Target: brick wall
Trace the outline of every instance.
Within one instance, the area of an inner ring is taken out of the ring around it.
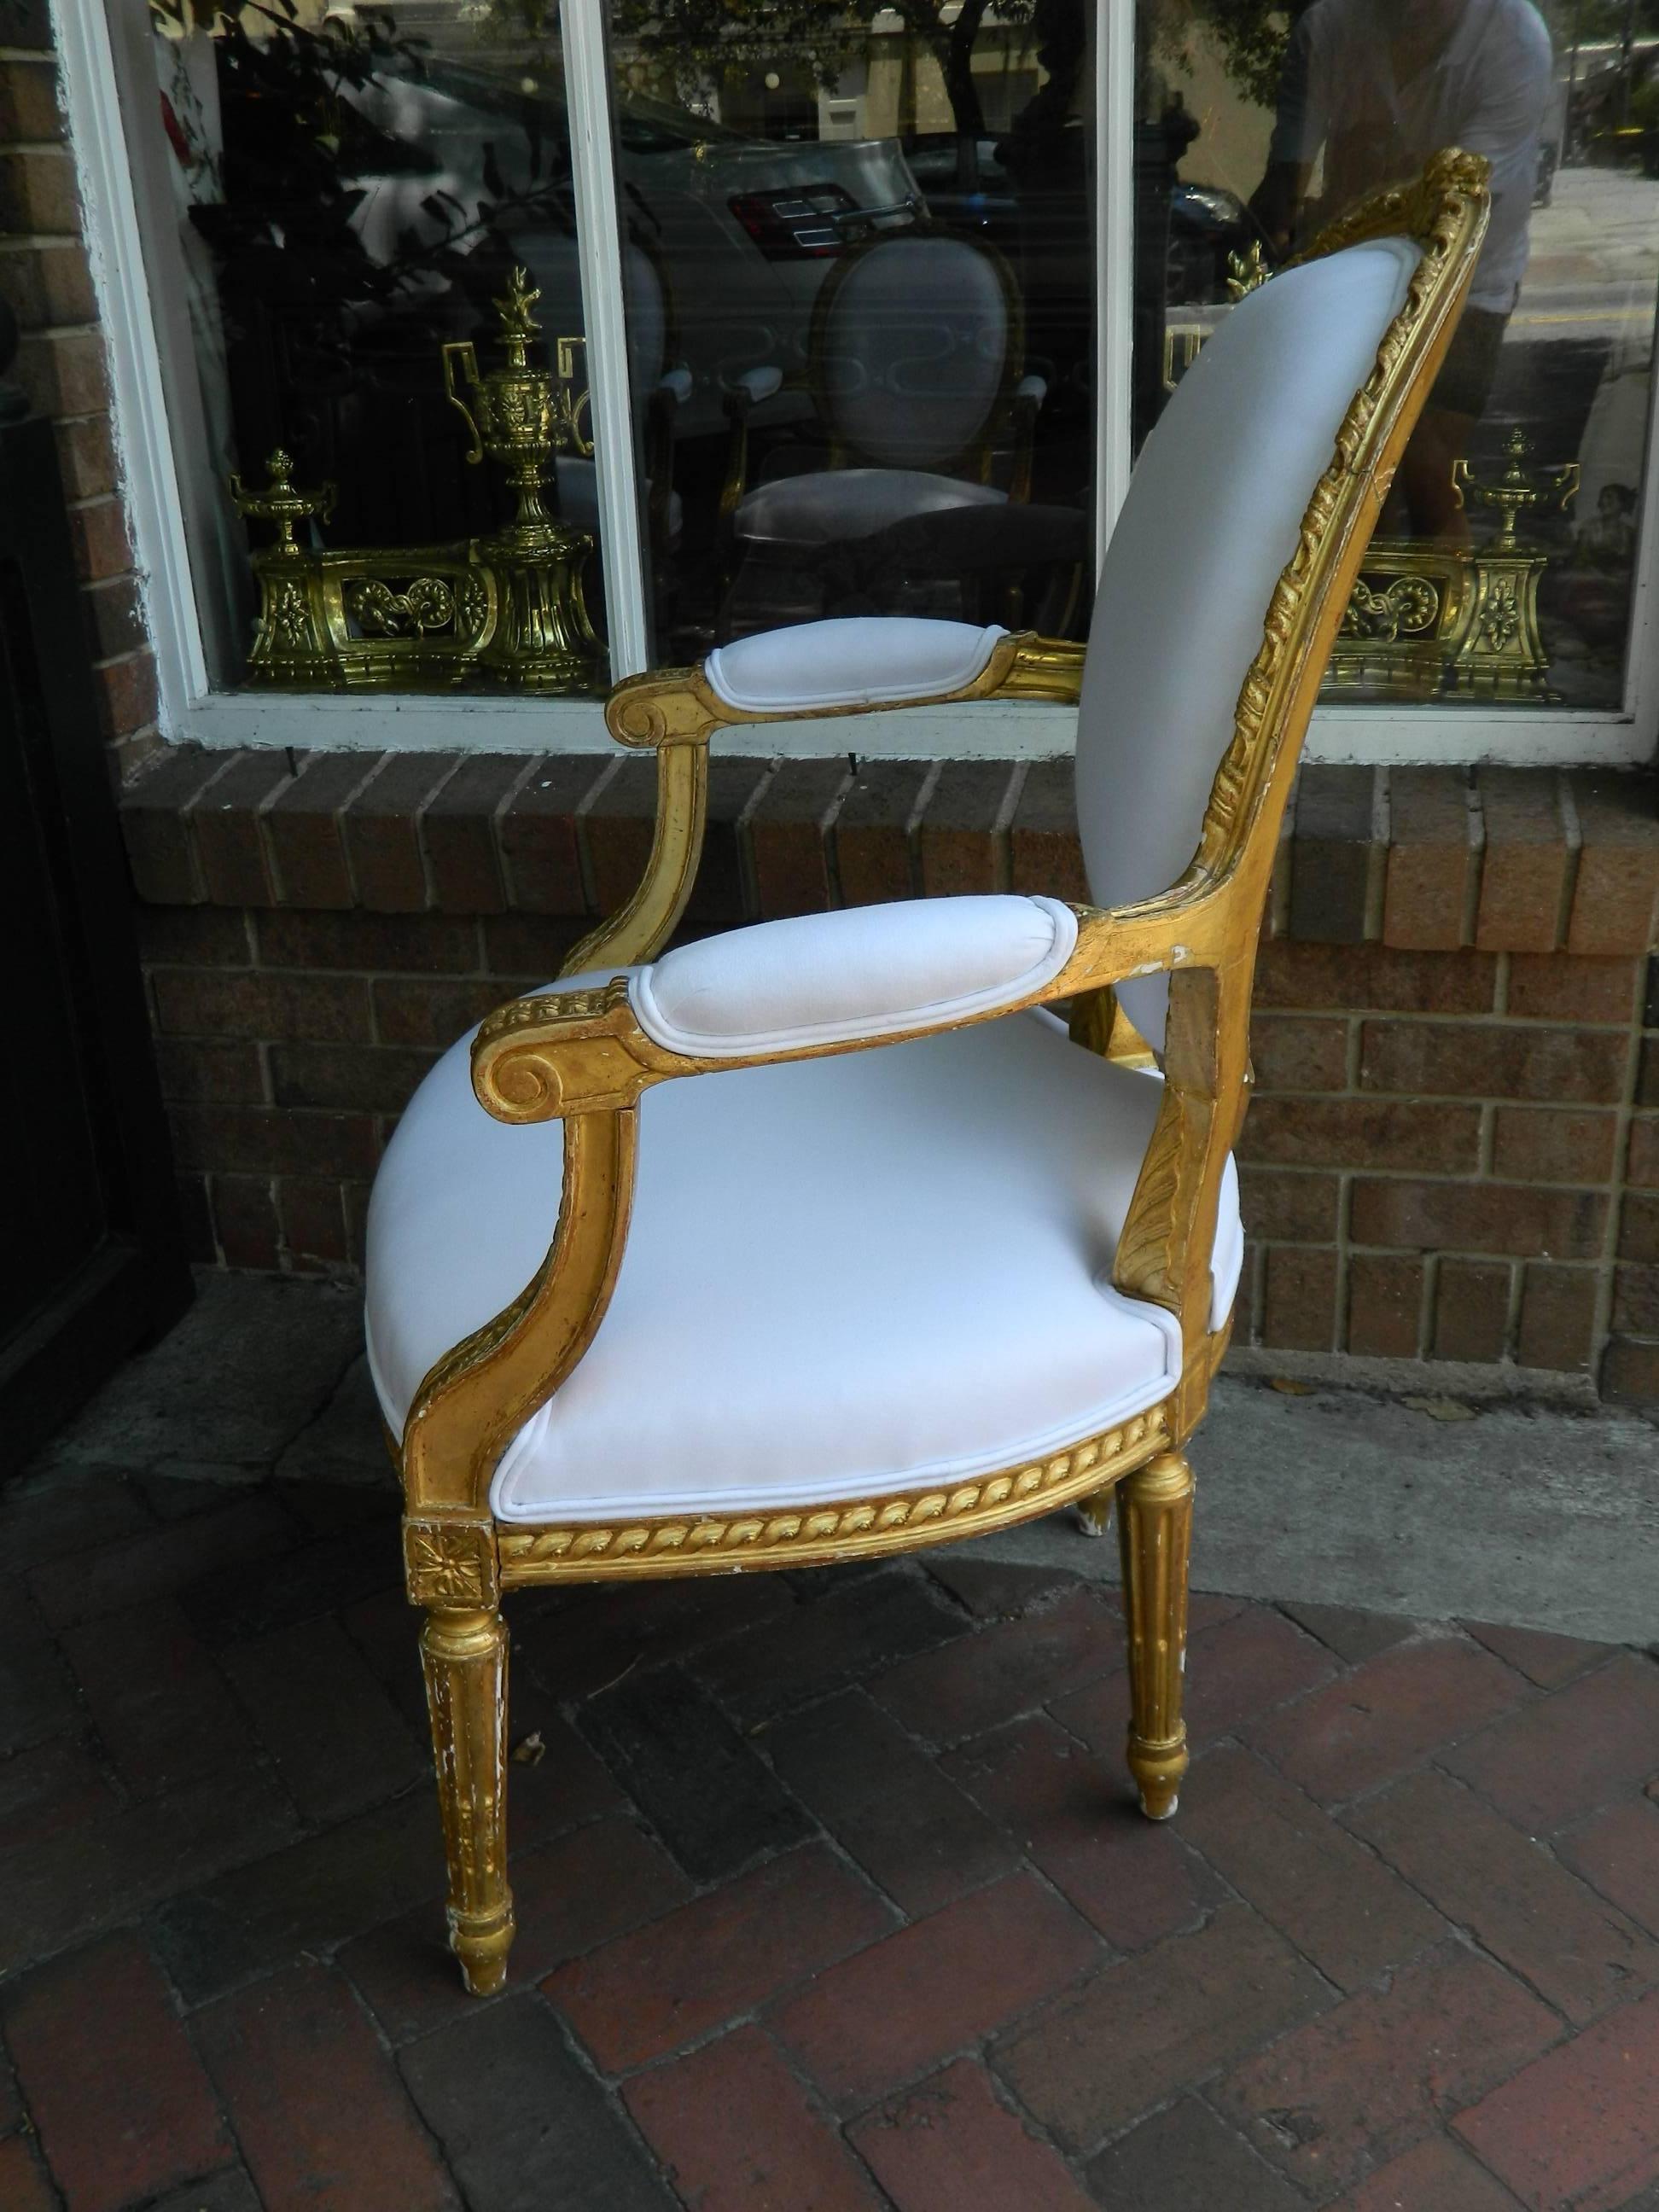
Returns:
[[[54,422],[85,602],[88,645],[94,672],[101,726],[118,774],[130,771],[157,745],[155,669],[146,634],[112,437],[107,374],[85,247],[74,161],[65,142],[46,0],[0,0],[0,295],[13,310],[23,334],[14,375],[36,412]]]
[[[1259,1086],[1241,1152],[1251,1255],[1240,1310],[1240,1339],[1279,1349],[1521,1365],[1594,1376],[1611,1397],[1659,1401],[1659,994],[1650,964],[1659,846],[1650,781],[1609,775],[1307,769],[1284,844],[1260,971],[1255,1042]],[[180,751],[137,780],[124,805],[166,1088],[198,1255],[229,1266],[315,1270],[356,1266],[368,1179],[397,1113],[434,1054],[499,1000],[547,977],[594,915],[615,910],[637,878],[648,844],[653,772],[649,760]],[[694,930],[880,898],[1010,888],[1083,895],[1066,764],[766,763],[716,761],[706,859],[690,915]]]
[[[1271,1348],[1488,1362],[1593,1375],[1610,1396],[1659,1402],[1659,999],[1649,970],[1659,846],[1649,781],[1521,771],[1313,769],[1304,776],[1278,873],[1255,1029],[1260,1087],[1242,1152],[1252,1252],[1240,1306],[1240,1334]],[[653,769],[647,760],[167,751],[155,732],[155,689],[111,434],[107,377],[58,96],[47,0],[0,0],[0,289],[24,330],[17,378],[58,429],[106,737],[128,789],[125,814],[179,1164],[198,1256],[229,1266],[319,1270],[357,1265],[367,1184],[394,1117],[434,1053],[501,997],[548,976],[592,915],[613,910],[635,883],[648,845]],[[720,762],[693,928],[895,896],[1012,886],[1084,895],[1064,767]]]

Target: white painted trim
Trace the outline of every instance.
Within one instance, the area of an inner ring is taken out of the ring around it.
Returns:
[[[1654,740],[1631,720],[1601,712],[1547,708],[1504,709],[1474,705],[1438,709],[1346,705],[1323,707],[1316,711],[1304,751],[1310,761],[1368,765],[1451,765],[1487,761],[1511,765],[1639,765],[1651,758]]]
[[[613,750],[599,702],[372,695],[323,698],[242,690],[214,695],[191,709],[188,735],[209,747],[295,745],[332,749],[594,753]],[[1518,764],[1640,764],[1652,749],[1633,722],[1595,714],[1473,708],[1425,719],[1419,710],[1355,707],[1320,710],[1306,747],[1310,760],[1370,765],[1437,764],[1488,759]],[[735,726],[719,733],[716,751],[732,756],[932,759],[1035,759],[1067,757],[1074,750],[1075,711],[1036,702],[987,702],[793,722]],[[1447,724],[1455,721],[1455,744],[1448,742]]]
[[[1135,8],[1130,0],[1107,0],[1095,13],[1095,131],[1097,342],[1096,564],[1097,572],[1128,486],[1132,459],[1132,407],[1133,370]]]
[[[310,748],[616,754],[598,701],[534,701],[469,696],[445,701],[418,696],[298,696],[272,692],[243,691],[215,695],[193,708],[188,735],[209,747],[301,745]],[[726,756],[830,757],[1019,759],[1068,756],[1074,747],[1075,712],[1030,701],[960,704],[786,723],[738,725],[719,732],[715,750]]]
[[[188,705],[207,692],[208,680],[154,307],[146,284],[144,243],[122,112],[116,61],[104,0],[55,0],[56,37],[63,90],[82,204],[88,256],[107,343],[114,441],[158,673],[162,728],[170,738],[185,735]]]
[[[1639,514],[1638,553],[1633,572],[1631,623],[1626,664],[1626,706],[1642,743],[1638,758],[1651,761],[1659,744],[1659,345],[1656,342],[1650,368],[1644,490]]]
[[[612,680],[643,672],[650,665],[646,589],[646,553],[641,526],[626,323],[623,243],[614,161],[613,84],[606,22],[606,0],[564,0],[560,19],[591,399],[591,432],[595,449],[600,541]]]

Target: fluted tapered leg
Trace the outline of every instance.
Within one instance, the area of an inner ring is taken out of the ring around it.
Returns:
[[[1188,1611],[1188,1573],[1192,1514],[1193,1476],[1184,1456],[1170,1451],[1126,1478],[1116,1487],[1132,1698],[1127,1757],[1147,1817],[1160,1820],[1173,1814],[1188,1760],[1182,1711]]]
[[[501,1989],[515,1923],[506,1873],[507,1639],[500,1613],[493,1609],[430,1607],[422,1635],[422,1651],[433,1731],[448,1871],[448,1916],[452,1942],[469,1992],[483,1996]]]

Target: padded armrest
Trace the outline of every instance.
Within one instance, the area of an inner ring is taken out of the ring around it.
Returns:
[[[681,406],[689,402],[693,395],[694,380],[690,368],[683,364],[667,370],[659,380],[657,389]]]
[[[653,1042],[678,1054],[706,1058],[793,1050],[951,1024],[1026,1000],[1061,973],[1076,945],[1079,925],[1071,908],[1048,897],[993,895],[909,901],[793,918],[740,929],[681,947],[629,977],[629,995],[638,1024]]]
[[[731,395],[745,397],[752,404],[758,404],[774,397],[782,386],[783,371],[776,365],[762,365],[740,373],[726,380],[725,388]]]
[[[1013,397],[1016,401],[1029,400],[1039,407],[1045,402],[1048,392],[1048,382],[1044,377],[1036,373],[1030,373],[1021,377],[1014,390]]]
[[[958,691],[981,673],[1005,629],[923,618],[874,616],[829,619],[759,633],[715,649],[702,665],[708,688],[726,704],[750,713],[785,713],[923,699]]]

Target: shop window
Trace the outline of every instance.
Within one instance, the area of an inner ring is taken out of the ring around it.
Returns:
[[[563,10],[552,0],[256,0],[230,14],[204,0],[108,1],[96,27],[65,11],[65,72],[94,234],[101,232],[118,392],[171,729],[218,743],[604,744],[597,703],[617,675],[697,657],[720,639],[830,614],[914,612],[1084,634],[1099,552],[1138,447],[1218,323],[1348,198],[1406,175],[1450,140],[1494,160],[1498,206],[1468,313],[1348,611],[1310,746],[1315,758],[1633,760],[1650,754],[1659,707],[1650,646],[1652,350],[1659,267],[1659,0],[1141,1],[1133,12],[1079,0],[809,7],[799,0],[618,0]],[[1004,707],[860,726],[871,750],[1063,751],[1063,709]],[[796,728],[769,743],[838,748],[845,732]],[[433,701],[474,699],[464,735]]]
[[[1059,631],[1079,620],[1092,572],[1094,279],[1089,152],[1092,90],[1083,9],[947,10],[745,9],[619,6],[613,11],[615,92],[630,242],[661,270],[667,345],[685,390],[676,416],[677,498],[671,511],[652,492],[651,586],[661,656],[683,659],[714,638],[820,616],[878,611],[1025,623]],[[711,118],[695,149],[629,155],[627,119],[639,112]],[[659,366],[635,343],[635,404],[646,450],[666,450],[650,433]]]
[[[487,689],[575,695],[605,687],[604,617],[592,538],[599,522],[587,419],[568,119],[556,53],[528,68],[482,39],[468,10],[447,6],[406,30],[390,9],[252,5],[237,14],[192,13],[191,0],[155,0],[151,10],[157,99],[149,159],[166,163],[177,221],[173,239],[194,346],[206,552],[220,599],[218,678],[321,691]]]
[[[1283,12],[1214,0],[1156,0],[1141,13],[1137,88],[1139,264],[1134,409],[1138,440],[1230,303],[1359,195],[1411,173],[1435,147],[1458,143],[1493,162],[1493,216],[1462,325],[1398,475],[1336,647],[1326,697],[1448,707],[1618,708],[1625,699],[1643,505],[1659,256],[1659,9],[1570,0],[1540,11],[1524,0],[1322,0]]]

